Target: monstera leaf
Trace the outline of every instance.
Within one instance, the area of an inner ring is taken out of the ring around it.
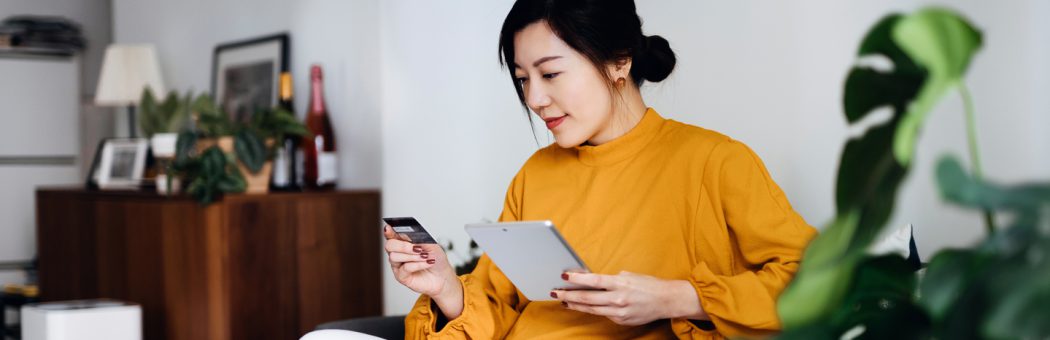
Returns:
[[[986,182],[966,172],[958,160],[951,157],[943,157],[937,165],[937,183],[942,196],[946,201],[966,208],[1007,212],[1014,216],[1012,225],[998,231],[974,248],[942,251],[933,258],[921,286],[918,302],[938,325],[934,336],[940,338],[966,338],[979,334],[986,338],[1044,338],[1050,334],[1050,315],[1045,312],[1050,300],[1050,215],[1046,210],[1050,203],[1050,184],[1032,183],[1009,186],[1002,186]]]
[[[829,318],[846,297],[855,279],[856,268],[864,261],[868,247],[886,224],[892,212],[899,187],[907,176],[918,130],[927,113],[946,91],[958,84],[973,54],[980,45],[980,34],[957,15],[942,9],[925,9],[909,15],[891,15],[882,19],[867,33],[858,50],[858,58],[883,58],[892,64],[890,70],[860,65],[853,67],[846,80],[843,101],[845,117],[850,124],[857,124],[878,109],[887,108],[892,111],[891,117],[880,125],[869,128],[862,136],[849,140],[842,152],[836,186],[836,217],[808,247],[797,276],[779,298],[778,311],[785,328],[799,327]],[[907,146],[907,152],[898,151]]]
[[[919,11],[902,19],[893,29],[893,39],[909,56],[929,72],[929,76],[913,103],[910,104],[898,128],[894,144],[894,154],[900,163],[907,166],[912,159],[919,130],[929,112],[946,92],[955,87],[960,83],[973,56],[980,47],[982,42],[981,34],[963,19],[952,12],[944,9],[933,8]]]
[[[830,315],[818,323],[812,323],[799,327],[790,328],[780,335],[777,339],[838,339],[843,338],[866,339],[907,339],[918,338],[926,332],[930,322],[924,311],[913,302],[913,296],[917,281],[913,266],[897,254],[860,259],[855,266],[849,268],[856,280],[846,281],[845,294],[841,303],[834,305]]]

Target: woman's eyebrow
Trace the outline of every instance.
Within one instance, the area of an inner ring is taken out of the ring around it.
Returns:
[[[537,60],[533,63],[533,67],[537,67],[541,64],[548,61],[558,59],[563,57],[559,56],[547,56]]]
[[[539,65],[548,61],[558,59],[563,57],[561,56],[547,56],[539,59],[535,61],[532,65],[534,67],[538,67]],[[518,69],[522,68],[516,63],[514,63],[514,68]]]

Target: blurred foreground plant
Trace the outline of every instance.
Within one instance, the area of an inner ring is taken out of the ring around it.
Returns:
[[[985,181],[981,172],[972,100],[962,79],[972,58],[982,44],[981,33],[956,13],[942,8],[927,8],[905,16],[896,14],[885,17],[870,30],[861,43],[857,56],[863,59],[880,58],[891,62],[891,69],[857,64],[846,79],[843,102],[848,123],[859,126],[864,118],[871,122],[874,110],[889,107],[891,116],[847,143],[841,156],[836,186],[836,216],[807,248],[798,276],[779,298],[778,309],[784,328],[781,339],[1042,338],[1050,335],[1050,316],[1045,306],[1050,305],[1050,198],[1050,184],[1028,184],[1006,187]],[[935,172],[940,193],[949,203],[983,212],[988,238],[971,248],[940,251],[930,262],[922,277],[898,255],[869,256],[868,249],[887,223],[893,209],[897,191],[911,168],[919,132],[929,113],[947,92],[958,91],[964,102],[971,167],[968,173],[953,156],[942,156]],[[1010,219],[1004,228],[995,227],[996,214]]]

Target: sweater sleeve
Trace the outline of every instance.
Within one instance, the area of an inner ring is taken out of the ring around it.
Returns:
[[[712,151],[704,171],[704,190],[714,203],[705,209],[698,207],[697,213],[721,213],[728,232],[733,268],[748,268],[731,273],[717,273],[703,260],[693,268],[690,279],[702,306],[721,335],[729,337],[767,335],[781,329],[776,310],[776,299],[796,273],[805,247],[816,232],[792,208],[780,188],[776,185],[755,153],[742,143],[730,140],[720,144]],[[703,331],[687,320],[672,320],[674,328],[681,338],[708,338],[710,331]]]
[[[440,329],[436,329],[437,313],[441,313],[429,296],[421,295],[405,320],[406,339],[492,339],[505,337],[515,322],[520,313],[529,302],[487,256],[483,254],[473,272],[460,276],[460,283],[463,287],[464,299],[464,307],[460,316],[450,321]],[[519,172],[512,182],[508,190],[500,222],[520,220],[521,197],[524,180],[523,172]]]

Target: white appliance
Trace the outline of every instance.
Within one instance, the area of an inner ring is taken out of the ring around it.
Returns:
[[[21,314],[22,339],[33,340],[142,340],[142,311],[140,305],[114,300],[100,299],[98,300],[83,300],[52,302],[29,304],[22,307]]]

